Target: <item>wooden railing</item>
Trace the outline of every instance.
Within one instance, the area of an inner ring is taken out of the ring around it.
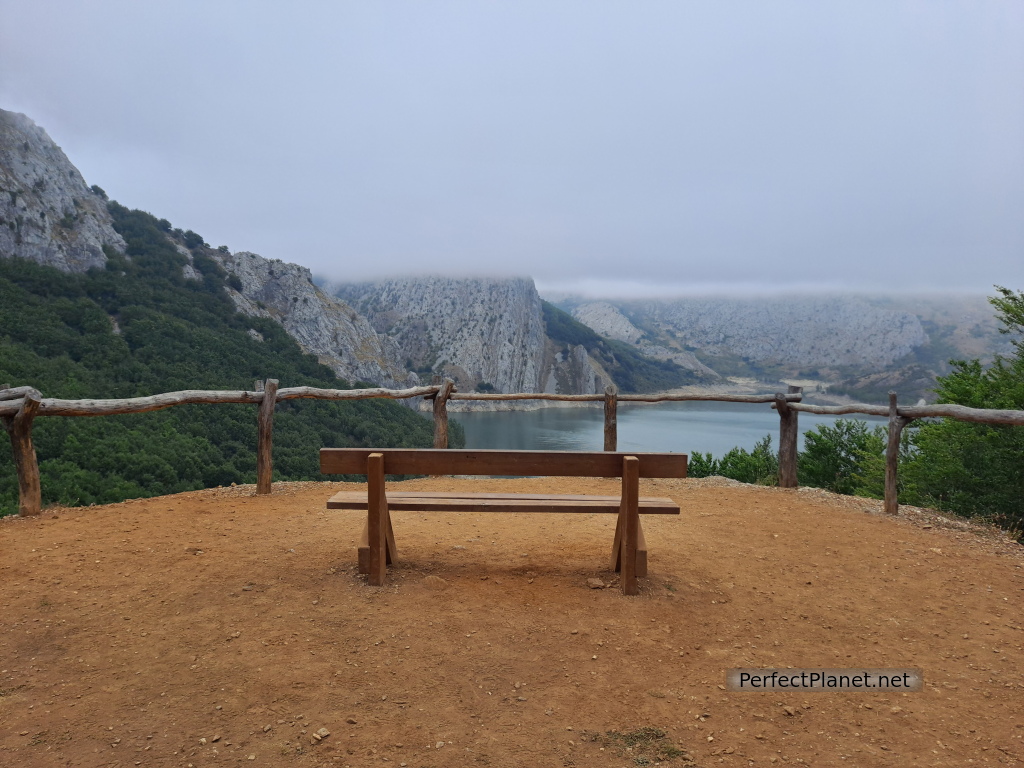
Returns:
[[[956,405],[898,406],[895,393],[890,393],[888,407],[865,404],[822,406],[803,404],[801,388],[790,386],[787,393],[746,395],[722,394],[684,394],[622,395],[611,385],[603,394],[571,395],[544,393],[516,393],[506,394],[458,393],[450,380],[402,390],[376,388],[341,390],[306,387],[278,388],[278,380],[257,381],[252,391],[188,390],[135,398],[98,400],[68,400],[44,398],[36,388],[0,386],[0,420],[10,437],[19,484],[19,514],[29,516],[41,513],[41,490],[39,469],[30,431],[37,416],[98,416],[146,412],[187,404],[245,403],[257,405],[257,494],[271,493],[273,464],[272,457],[273,414],[277,402],[292,399],[352,400],[373,398],[406,399],[420,397],[433,401],[434,448],[448,448],[448,401],[486,401],[544,400],[574,402],[602,402],[604,406],[604,451],[617,450],[617,407],[620,402],[648,403],[694,401],[769,403],[780,415],[778,486],[786,488],[797,488],[798,413],[803,412],[828,415],[861,414],[888,418],[885,487],[885,512],[897,513],[897,460],[902,429],[916,418],[950,418],[967,421],[1008,425],[1024,425],[1024,411],[979,409]]]

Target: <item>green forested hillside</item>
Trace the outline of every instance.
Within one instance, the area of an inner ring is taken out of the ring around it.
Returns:
[[[622,393],[643,393],[666,390],[696,382],[697,378],[693,373],[670,361],[659,361],[645,356],[626,343],[602,337],[566,312],[544,300],[542,304],[547,336],[554,342],[572,346],[583,345],[590,356],[598,360],[615,381]]]
[[[275,321],[238,315],[224,290],[226,276],[195,233],[171,232],[167,221],[111,203],[115,227],[128,244],[126,258],[110,251],[106,268],[75,276],[23,260],[0,258],[0,383],[35,386],[47,397],[80,398],[133,397],[183,389],[251,389],[255,379],[277,378],[283,386],[349,387],[313,357],[305,354]],[[149,414],[88,418],[39,417],[33,430],[40,466],[44,503],[89,504],[255,480],[256,408],[243,405],[182,406]],[[322,446],[430,446],[433,426],[426,418],[390,400],[345,402],[289,401],[277,405],[274,437],[275,479],[320,479],[317,451]],[[0,438],[0,515],[17,510],[17,487],[8,440]],[[168,240],[168,234],[193,247],[194,266],[202,272],[202,281],[184,279],[182,269],[187,260]],[[263,336],[262,343],[249,334],[250,328]]]

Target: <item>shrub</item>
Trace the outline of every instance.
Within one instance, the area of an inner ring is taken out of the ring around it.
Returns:
[[[870,431],[866,421],[853,419],[838,419],[833,426],[818,425],[815,430],[805,433],[805,447],[798,457],[798,476],[801,485],[824,488],[837,493],[854,494],[863,478],[863,459],[870,457],[876,458],[883,457],[886,443],[886,430],[881,425]]]

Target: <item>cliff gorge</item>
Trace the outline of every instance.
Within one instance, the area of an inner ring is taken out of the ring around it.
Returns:
[[[652,359],[628,344],[602,337],[555,306],[541,300],[531,278],[471,278],[423,277],[364,284],[333,285],[328,289],[345,299],[369,319],[378,332],[388,334],[400,346],[406,365],[422,374],[439,373],[454,379],[461,391],[536,392],[572,394],[600,393],[612,382],[625,392],[646,392],[667,389],[716,375],[693,358],[692,365],[681,365],[668,357]]]
[[[407,367],[425,374],[437,372],[453,379],[461,391],[475,390],[506,392],[535,391],[550,378],[551,369],[561,364],[553,355],[546,355],[546,340],[539,296],[530,278],[472,278],[422,277],[365,284],[333,285],[331,289],[369,319],[375,330],[390,336],[400,349]]]

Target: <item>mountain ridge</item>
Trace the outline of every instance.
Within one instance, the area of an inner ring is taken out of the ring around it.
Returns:
[[[352,284],[315,282],[308,268],[249,252],[209,247],[197,233],[176,229],[160,218],[160,229],[185,260],[180,273],[188,280],[203,281],[205,268],[224,273],[224,291],[242,315],[277,321],[300,346],[345,379],[401,389],[437,375],[452,377],[461,391],[596,393],[612,382],[626,392],[725,382],[727,377],[751,377],[771,383],[786,377],[812,380],[836,393],[876,398],[883,387],[894,387],[912,396],[925,396],[937,376],[949,371],[949,357],[991,357],[1002,350],[990,307],[935,300],[856,296],[766,297],[700,297],[641,300],[560,298],[555,303],[602,337],[583,344],[558,337],[532,278],[423,276]],[[110,257],[124,257],[129,244],[114,228],[105,193],[86,181],[45,131],[25,116],[0,110],[0,256],[22,257],[75,275],[106,265]]]

